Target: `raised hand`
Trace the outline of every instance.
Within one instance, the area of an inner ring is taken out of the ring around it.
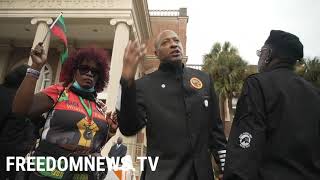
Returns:
[[[129,81],[133,81],[137,70],[138,65],[145,55],[147,50],[145,44],[144,44],[141,46],[139,45],[137,41],[132,42],[130,40],[125,50],[124,58],[123,60],[123,64],[122,77],[127,80]]]
[[[106,117],[107,121],[110,126],[110,131],[111,133],[115,133],[115,132],[118,127],[117,115],[116,112],[108,112],[107,114],[106,112]]]
[[[32,59],[33,65],[32,63],[32,68],[40,71],[43,66],[44,66],[47,61],[47,55],[46,55],[44,50],[43,43],[40,42],[39,44],[34,47],[35,48],[31,50],[30,55]]]

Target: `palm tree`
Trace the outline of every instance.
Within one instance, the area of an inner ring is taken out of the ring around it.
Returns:
[[[207,54],[205,54],[203,59],[204,63],[203,70],[211,75],[214,81],[214,87],[219,98],[220,113],[222,120],[227,120],[232,118],[234,113],[232,107],[232,98],[238,96],[242,90],[243,81],[247,76],[247,64],[240,56],[237,49],[229,42],[225,42],[222,47],[220,43],[215,43],[212,47],[211,51]],[[225,133],[228,134],[228,132]]]

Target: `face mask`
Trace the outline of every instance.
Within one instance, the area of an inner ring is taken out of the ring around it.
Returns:
[[[93,87],[89,89],[82,88],[77,81],[74,81],[73,85],[72,83],[72,86],[81,91],[86,92],[94,92],[95,91],[94,87]]]

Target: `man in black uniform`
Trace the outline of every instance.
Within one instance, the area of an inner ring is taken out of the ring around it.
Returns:
[[[292,34],[282,31],[276,30],[272,30],[269,37],[258,54],[260,57],[258,65],[259,73],[248,77],[244,85],[243,90],[238,102],[236,112],[229,139],[227,150],[228,153],[225,170],[225,180],[320,180],[320,174],[320,92],[308,82],[294,73],[293,69],[296,61],[303,57],[303,46],[298,37]]]
[[[159,69],[155,72],[145,76],[134,82],[134,77],[139,61],[143,58],[145,47],[139,47],[137,42],[129,43],[126,49],[121,82],[122,93],[121,98],[121,105],[118,119],[120,131],[127,136],[134,135],[146,125],[147,141],[147,156],[155,157],[159,155],[159,160],[155,172],[151,171],[149,163],[145,163],[145,167],[141,179],[152,180],[213,180],[213,173],[210,153],[214,155],[215,159],[222,169],[224,164],[226,140],[224,134],[215,92],[213,88],[213,83],[209,76],[201,71],[184,67],[182,62],[183,52],[182,45],[176,33],[172,31],[166,30],[159,34],[155,42],[155,52],[161,63]]]

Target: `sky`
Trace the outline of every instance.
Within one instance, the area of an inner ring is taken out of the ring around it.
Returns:
[[[258,58],[256,55],[256,50],[260,49],[269,35],[272,29],[283,30],[294,34],[298,36],[303,44],[305,57],[309,57],[320,56],[320,0],[148,0],[148,5],[149,9],[172,9],[187,8],[189,19],[187,26],[187,48],[188,64],[202,64],[204,54],[209,53],[212,46],[216,41],[222,43],[228,41],[239,50],[240,56],[250,64],[257,64]]]

